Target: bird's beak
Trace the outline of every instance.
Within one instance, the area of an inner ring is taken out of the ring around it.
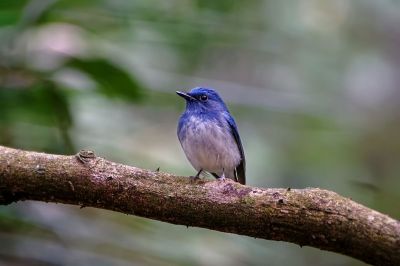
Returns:
[[[187,100],[196,100],[196,99],[187,93],[179,91],[176,91],[177,94]]]

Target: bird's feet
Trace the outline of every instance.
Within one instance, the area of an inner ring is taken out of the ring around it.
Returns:
[[[201,180],[199,176],[195,175],[197,176],[190,176],[189,175],[190,183],[194,183],[200,180]]]
[[[219,178],[216,179],[219,181],[225,182],[226,180],[224,172]]]
[[[190,176],[189,179],[190,177],[190,181],[191,183],[196,182],[200,180],[200,175],[202,171],[202,170],[201,168],[195,176]]]
[[[195,183],[201,180],[201,178],[197,176],[189,176],[190,183]]]

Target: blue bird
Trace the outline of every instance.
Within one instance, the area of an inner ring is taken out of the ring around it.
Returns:
[[[177,91],[176,93],[186,100],[186,110],[181,116],[178,125],[177,132],[179,140],[188,160],[197,171],[195,178],[198,178],[203,171],[211,173],[215,178],[219,179],[230,178],[244,185],[246,181],[245,172],[245,157],[241,141],[235,121],[229,112],[225,104],[217,92],[209,88],[196,87],[189,92],[185,92]]]

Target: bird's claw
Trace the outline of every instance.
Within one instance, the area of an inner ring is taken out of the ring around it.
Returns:
[[[200,177],[198,176],[189,176],[190,182],[190,183],[194,183],[200,180]]]
[[[217,179],[217,180],[221,182],[225,182],[226,180],[227,179],[223,176]]]

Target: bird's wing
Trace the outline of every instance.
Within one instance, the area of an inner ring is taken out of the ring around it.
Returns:
[[[228,123],[230,127],[231,132],[235,140],[239,150],[241,159],[240,163],[236,166],[235,173],[235,177],[239,183],[244,184],[245,184],[246,180],[245,173],[245,157],[243,147],[241,141],[236,124],[232,116],[228,115],[226,118]]]

